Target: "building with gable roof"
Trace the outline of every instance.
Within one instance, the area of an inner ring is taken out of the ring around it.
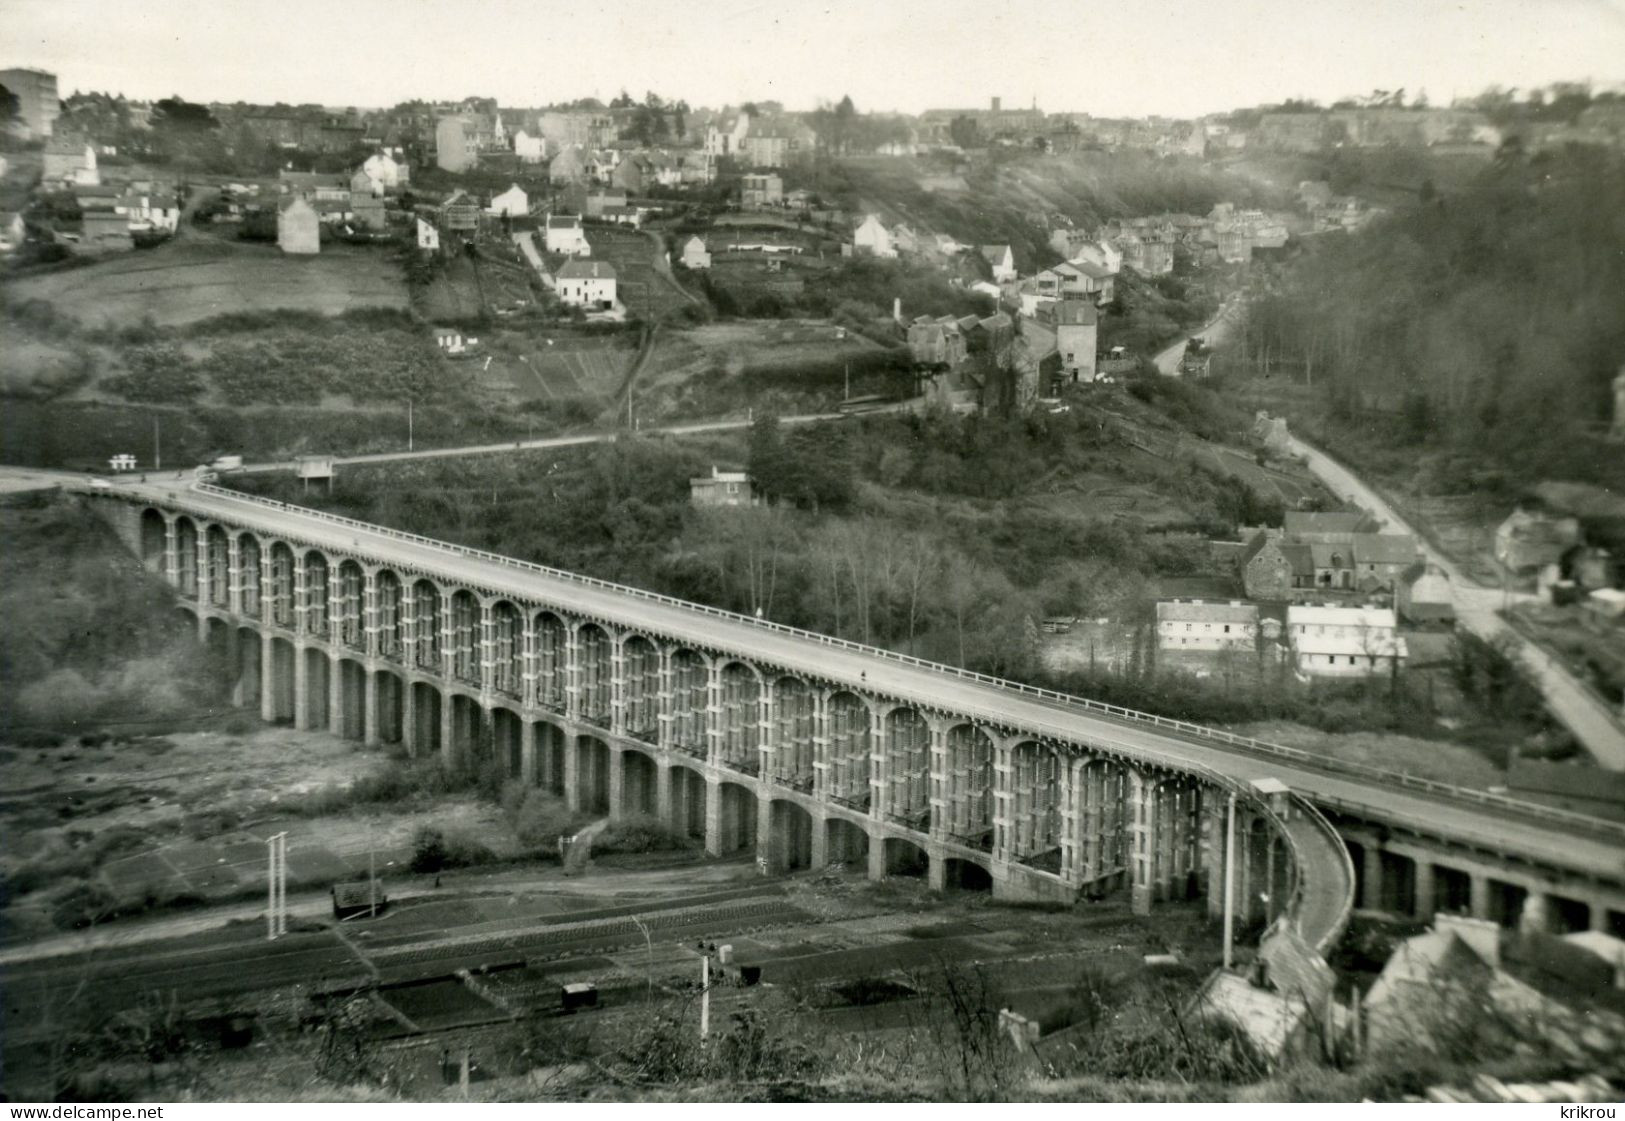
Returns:
[[[615,269],[609,262],[577,258],[565,263],[556,274],[556,291],[561,301],[567,305],[597,311],[614,310],[617,297],[617,277]]]
[[[547,252],[577,257],[587,257],[591,255],[591,246],[586,238],[581,217],[574,215],[549,214],[546,218],[544,228],[544,244]]]
[[[318,254],[320,250],[320,220],[315,207],[302,196],[296,195],[283,200],[278,210],[277,223],[277,240],[279,248],[286,254],[311,255]]]
[[[1186,600],[1175,599],[1156,603],[1156,631],[1159,650],[1175,652],[1208,652],[1218,650],[1252,650],[1256,643],[1259,625],[1259,609],[1257,605],[1236,600],[1220,603],[1198,599]]]

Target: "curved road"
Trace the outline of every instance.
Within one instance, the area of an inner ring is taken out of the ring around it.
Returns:
[[[1326,772],[1304,763],[1262,758],[1164,726],[1123,720],[925,666],[889,659],[829,640],[779,629],[709,609],[634,595],[628,591],[360,523],[346,523],[298,509],[219,493],[191,491],[187,481],[120,486],[126,495],[342,552],[357,551],[375,561],[435,573],[524,601],[565,605],[626,627],[728,650],[739,656],[923,706],[946,709],[995,726],[1016,725],[1029,732],[1100,745],[1143,762],[1215,772],[1236,783],[1272,776],[1319,803],[1351,808],[1374,819],[1498,851],[1510,850],[1539,863],[1625,884],[1625,849],[1616,837],[1591,834],[1530,807],[1526,820],[1502,807],[1488,807],[1408,788],[1389,788],[1360,777]]]
[[[1533,598],[1523,593],[1510,593],[1479,585],[1397,514],[1384,499],[1343,465],[1295,436],[1288,437],[1293,453],[1303,457],[1311,469],[1333,493],[1375,515],[1387,528],[1414,536],[1428,560],[1441,566],[1450,576],[1454,601],[1459,621],[1475,634],[1489,641],[1513,640],[1517,657],[1540,689],[1550,709],[1601,766],[1611,770],[1625,770],[1625,729],[1605,704],[1555,660],[1508,625],[1497,613],[1508,602]]]

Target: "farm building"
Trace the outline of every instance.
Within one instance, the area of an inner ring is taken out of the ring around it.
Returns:
[[[756,494],[752,480],[747,472],[723,470],[713,465],[710,476],[691,478],[691,504],[696,506],[719,507],[755,506],[761,504],[761,497]]]
[[[517,217],[529,214],[529,205],[527,193],[515,183],[507,190],[494,196],[486,209],[486,213],[495,216]]]
[[[1395,584],[1396,605],[1401,618],[1412,624],[1453,621],[1455,613],[1450,578],[1443,568],[1431,562],[1416,561],[1404,572]]]

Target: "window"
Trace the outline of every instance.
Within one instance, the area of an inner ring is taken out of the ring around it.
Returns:
[[[1225,634],[1229,634],[1231,631],[1231,627],[1229,624],[1225,624],[1223,630]]]

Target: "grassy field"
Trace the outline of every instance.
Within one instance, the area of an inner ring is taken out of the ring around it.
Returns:
[[[486,373],[489,388],[508,392],[521,401],[558,404],[564,402],[609,402],[620,388],[637,349],[634,335],[577,336],[553,332],[527,333],[517,332],[497,332],[482,338],[494,360]]]
[[[335,245],[312,257],[288,257],[272,246],[241,244],[183,237],[149,251],[134,252],[91,266],[15,280],[7,284],[8,295],[18,300],[41,299],[90,325],[123,326],[137,324],[149,317],[160,326],[185,324],[224,313],[292,309],[331,314],[366,307],[406,308],[408,295],[398,265],[385,251]]]
[[[754,372],[786,375],[777,379],[793,394],[794,370],[826,367],[850,358],[854,363],[853,394],[868,392],[860,363],[883,353],[879,344],[848,331],[839,339],[836,327],[825,320],[738,320],[661,333],[653,356],[639,379],[639,409],[647,415],[694,415],[712,411],[719,387],[732,387],[732,408],[745,403],[737,391],[738,381]],[[807,411],[837,406],[841,392],[821,385],[783,411]]]

